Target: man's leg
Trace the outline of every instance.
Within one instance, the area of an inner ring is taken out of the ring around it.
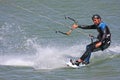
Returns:
[[[89,63],[90,58],[91,54],[91,52],[95,52],[96,51],[101,50],[101,48],[95,48],[95,46],[98,41],[97,41],[93,43],[92,43],[88,45],[87,45],[85,53],[81,56],[81,58],[77,60],[75,64],[78,65],[80,65],[78,64],[85,61]]]
[[[87,61],[88,62],[90,58],[91,54],[91,53],[94,49],[95,44],[92,43],[92,44],[87,45],[85,53],[82,55],[80,59],[84,61]]]
[[[90,62],[91,53],[89,53],[88,57],[83,61],[85,65],[86,64],[89,64]]]
[[[75,63],[78,67],[81,62],[88,64],[90,59],[91,53],[93,49],[93,45],[94,47],[93,43],[88,45],[87,45],[85,53],[82,55],[80,59],[78,59]]]

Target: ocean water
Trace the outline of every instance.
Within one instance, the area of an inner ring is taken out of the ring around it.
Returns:
[[[96,80],[94,79],[101,80],[120,80],[120,33],[119,35],[120,29],[119,25],[120,17],[120,1],[118,0],[62,0],[0,0],[0,80]],[[91,18],[92,14],[100,14],[104,22],[109,26],[112,36],[112,42],[110,47],[104,51],[101,51],[92,53],[90,65],[83,67],[79,69],[71,69],[66,66],[66,62],[71,58],[73,59],[77,59],[84,53],[86,45],[91,43],[91,42],[88,36],[90,34],[96,36],[97,32],[94,30],[84,30],[80,29],[74,30],[70,36],[68,36],[55,32],[60,31],[64,32],[68,31],[73,23],[74,22],[68,19],[65,19],[65,15],[71,17],[78,21],[79,24],[93,24]]]

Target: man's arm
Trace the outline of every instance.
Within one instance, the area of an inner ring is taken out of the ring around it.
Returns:
[[[79,25],[78,28],[85,29],[96,29],[96,26],[94,25]]]
[[[96,29],[96,26],[94,25],[82,25],[82,26],[77,24],[73,24],[71,29],[67,32],[65,33],[68,35],[70,35],[73,30],[77,28],[86,29]]]
[[[103,42],[105,39],[107,35],[107,34],[106,30],[107,32],[106,28],[106,26],[103,30],[103,34],[101,40],[99,41]]]

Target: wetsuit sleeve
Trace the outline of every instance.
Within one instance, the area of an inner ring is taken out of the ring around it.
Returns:
[[[104,41],[106,37],[109,32],[108,33],[108,28],[106,24],[105,23],[101,23],[99,26],[102,32],[101,40],[99,41],[103,42]]]
[[[103,33],[102,37],[100,41],[103,42],[105,39],[107,34],[106,30],[107,31],[106,29],[108,28],[105,27],[102,29]]]
[[[78,28],[85,29],[96,29],[96,26],[94,25],[79,25]]]

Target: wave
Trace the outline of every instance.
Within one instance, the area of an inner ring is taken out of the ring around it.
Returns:
[[[42,46],[35,43],[30,39],[28,39],[27,42],[27,44],[31,46],[35,49],[36,49],[36,50],[35,54],[13,55],[8,55],[0,56],[0,65],[18,66],[24,66],[33,67],[35,69],[52,69],[66,67],[66,62],[71,58],[76,59],[80,57],[84,51],[82,48],[83,48],[83,45],[77,45],[65,48],[58,48],[49,46],[45,47],[42,47]],[[111,47],[109,49],[102,52],[103,51],[96,52],[92,54],[91,62],[95,63],[96,64],[97,64],[103,61],[103,60],[105,61],[109,59],[111,59],[117,57],[120,53],[119,49],[120,47],[118,44],[117,46]]]
[[[29,56],[24,57],[26,56],[21,56],[15,55],[17,56],[13,55],[15,56],[11,55],[13,56],[5,55],[7,56],[0,56],[0,65],[11,66],[21,66],[32,67],[34,64],[34,62],[31,62],[33,61],[27,58],[25,58]]]
[[[64,67],[66,66],[65,64],[70,58],[75,59],[79,58],[84,52],[85,50],[85,45],[83,45],[84,41],[82,42],[83,41],[79,42],[82,43],[79,45],[77,44],[69,46],[67,45],[62,46],[58,47],[59,45],[56,46],[56,45],[49,44],[45,46],[43,45],[45,44],[40,44],[38,38],[36,36],[32,38],[26,36],[30,35],[28,34],[18,25],[12,23],[12,24],[5,23],[1,28],[1,32],[2,36],[0,37],[1,45],[3,46],[0,46],[2,50],[1,49],[0,61],[0,65],[18,66],[24,66],[33,67],[35,69],[52,69]],[[99,62],[99,60],[110,58],[113,58],[117,56],[115,55],[120,55],[120,49],[119,51],[120,45],[118,44],[113,43],[108,49],[102,52],[103,51],[96,52],[92,54],[92,56],[91,60],[94,62]],[[62,43],[59,44],[64,44],[64,39]],[[47,38],[43,40],[47,40],[50,38]],[[57,42],[56,44],[58,44]]]

